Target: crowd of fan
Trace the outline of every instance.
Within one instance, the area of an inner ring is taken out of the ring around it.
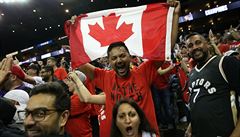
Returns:
[[[107,98],[104,93],[100,88],[95,86],[95,81],[87,76],[79,70],[72,71],[68,62],[63,58],[59,59],[50,56],[45,63],[40,61],[31,64],[26,68],[21,68],[17,62],[10,58],[6,58],[1,61],[0,68],[0,96],[0,136],[18,136],[27,134],[33,136],[40,134],[40,132],[45,132],[41,135],[49,135],[61,132],[64,137],[68,133],[73,137],[98,137],[100,132],[104,130],[104,118],[106,120],[104,104]],[[191,121],[188,104],[189,98],[189,94],[187,86],[188,82],[188,74],[196,64],[189,56],[188,52],[188,48],[185,43],[185,39],[183,37],[175,47],[171,61],[163,61],[155,73],[158,75],[151,86],[152,94],[158,126],[160,131],[171,130],[174,132],[179,128],[178,125],[182,123],[188,123]],[[210,31],[207,37],[210,46],[209,49],[211,53],[220,55],[233,56],[240,60],[240,33],[237,27],[231,28],[223,34],[214,34]],[[134,108],[134,112],[139,114],[144,112],[129,100],[124,100],[113,110],[113,120],[116,120],[116,116],[121,107],[121,104],[131,104],[128,106],[123,106]],[[104,57],[96,60],[90,64],[108,70],[112,69],[108,62],[108,57]],[[131,60],[130,69],[133,70],[147,60],[132,55]],[[81,95],[82,86],[86,87],[90,94],[92,96],[96,95],[100,102],[93,104],[91,98],[85,97],[89,94]],[[149,133],[153,129],[146,129]],[[131,126],[128,131],[133,130]],[[145,116],[141,116],[142,119],[145,118]],[[151,126],[148,123],[144,125]],[[114,136],[114,130],[111,136]],[[117,125],[112,126],[116,128]]]

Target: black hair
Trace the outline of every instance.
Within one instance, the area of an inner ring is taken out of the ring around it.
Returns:
[[[36,74],[39,75],[40,67],[36,64],[32,64],[28,66],[28,69],[31,69],[36,70]]]
[[[156,132],[150,125],[150,124],[141,108],[138,105],[135,101],[131,99],[124,98],[122,99],[121,99],[114,105],[112,113],[112,120],[111,133],[111,137],[121,137],[122,135],[122,134],[116,124],[116,121],[118,110],[121,105],[122,104],[126,103],[133,107],[135,109],[139,116],[140,122],[139,128],[138,130],[140,134],[143,130],[144,131],[152,133],[156,133]]]
[[[10,124],[13,120],[14,114],[15,116],[16,108],[12,102],[7,99],[2,97],[0,97],[0,121],[2,121],[4,125],[6,125]]]
[[[119,42],[115,42],[110,44],[107,50],[107,55],[109,58],[109,54],[113,48],[118,47],[124,47],[129,54],[130,54],[130,53],[124,42],[120,41]]]
[[[47,57],[47,60],[51,60],[57,63],[57,59],[53,57],[49,57],[48,59]]]
[[[202,35],[201,34],[196,32],[193,32],[185,36],[185,40],[186,40],[195,35],[201,36],[200,37],[204,40],[206,40],[206,38]]]
[[[48,72],[51,72],[52,76],[54,73],[53,67],[52,67],[48,65],[44,66],[41,68]]]
[[[70,110],[70,98],[64,90],[64,88],[57,82],[50,82],[48,83],[42,84],[34,87],[31,92],[30,95],[30,97],[38,94],[47,94],[52,95],[56,97],[55,100],[54,105],[57,111],[62,112],[66,110]]]

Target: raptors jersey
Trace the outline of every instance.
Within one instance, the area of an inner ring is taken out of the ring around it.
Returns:
[[[229,137],[232,132],[234,128],[233,116],[232,113],[230,99],[230,89],[229,85],[224,78],[224,73],[222,67],[222,63],[223,57],[219,56],[212,56],[206,64],[199,69],[195,67],[190,74],[189,85],[190,99],[191,117],[192,133],[193,137]]]

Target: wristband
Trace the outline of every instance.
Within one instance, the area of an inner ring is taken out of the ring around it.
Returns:
[[[17,65],[13,65],[11,69],[12,74],[16,75],[19,79],[24,80],[25,78],[25,72],[18,66]]]

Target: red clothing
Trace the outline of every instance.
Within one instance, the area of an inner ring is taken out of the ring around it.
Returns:
[[[80,100],[77,94],[73,94],[71,97],[71,105],[70,116],[66,124],[65,129],[72,137],[92,137],[92,129],[90,121],[90,113],[91,105],[84,103],[80,102]]]
[[[90,115],[93,116],[98,116],[98,121],[99,125],[105,125],[104,123],[106,118],[105,114],[104,105],[90,104],[91,106]],[[84,84],[90,92],[92,94],[96,94],[95,91],[95,87],[94,82],[92,82],[88,77],[85,82],[84,83]],[[99,134],[104,133],[106,133],[104,126],[99,126]],[[100,135],[100,136],[104,137],[105,135],[104,134]]]
[[[230,46],[227,44],[222,44],[218,46],[218,50],[219,49],[221,53],[224,53],[230,49]]]
[[[158,128],[157,124],[152,96],[150,88],[152,83],[156,76],[156,73],[157,69],[152,61],[146,61],[139,66],[131,70],[129,77],[125,78],[119,78],[114,70],[105,70],[97,68],[95,70],[94,77],[94,81],[97,87],[101,89],[105,92],[106,96],[106,101],[105,105],[106,109],[106,123],[107,124],[103,125],[107,132],[105,134],[104,132],[104,137],[109,137],[110,135],[111,126],[112,118],[112,110],[114,105],[119,99],[123,97],[130,98],[134,99],[136,102],[145,113],[146,116],[149,121],[151,126],[158,132]],[[159,132],[158,135],[160,135]]]
[[[159,90],[164,89],[168,87],[169,87],[169,78],[171,74],[173,74],[172,70],[173,71],[172,69],[171,71],[167,72],[167,73],[162,75],[158,74],[158,73],[156,70],[157,75],[156,73],[157,76],[155,80],[153,82],[153,86]],[[170,62],[164,62],[161,66],[162,69],[165,69],[171,65]]]
[[[180,81],[181,89],[183,93],[182,94],[182,98],[185,103],[189,103],[189,93],[187,85],[188,80],[188,76],[187,75],[181,67],[178,68],[178,74],[177,72]]]
[[[105,112],[106,114],[105,107],[103,104],[102,106],[98,112],[99,112],[98,118],[99,124],[99,136],[101,137],[105,137],[105,134],[109,132],[109,128],[108,130],[106,126],[105,127],[106,123],[106,116]]]
[[[93,95],[97,94],[95,92],[95,86],[93,82],[88,78],[87,78],[85,82],[84,83],[84,84],[91,94]],[[100,110],[101,106],[101,105],[94,104],[90,104],[91,106],[91,116],[95,116],[98,115],[98,111]]]
[[[54,72],[54,76],[59,80],[62,80],[66,78],[67,77],[67,73],[65,69],[61,67],[57,68]]]

